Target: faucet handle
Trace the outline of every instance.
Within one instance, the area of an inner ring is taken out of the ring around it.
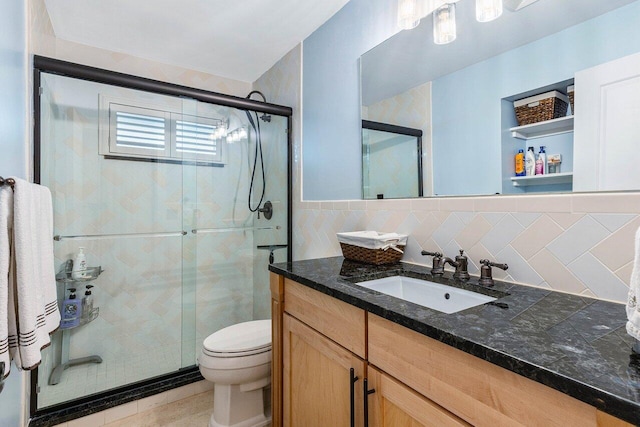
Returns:
[[[482,264],[481,271],[481,276],[479,282],[480,285],[490,286],[494,286],[494,281],[492,277],[492,267],[496,267],[505,270],[509,269],[507,263],[496,263],[491,261],[487,259],[480,260],[480,264]]]
[[[444,274],[444,263],[442,258],[443,254],[439,252],[431,252],[422,250],[421,254],[424,256],[431,256],[433,257],[431,273],[433,275],[440,275]]]
[[[440,258],[444,255],[442,253],[435,251],[437,252],[431,252],[423,250],[422,252],[421,250],[421,255],[426,256],[430,256],[438,258]]]

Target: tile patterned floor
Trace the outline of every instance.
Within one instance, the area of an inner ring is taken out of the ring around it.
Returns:
[[[103,425],[106,427],[207,427],[213,408],[213,390],[203,393],[174,402],[125,418]]]

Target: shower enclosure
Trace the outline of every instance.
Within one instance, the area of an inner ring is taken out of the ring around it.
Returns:
[[[290,109],[255,101],[234,98],[121,75],[36,57],[37,113],[36,146],[36,179],[52,191],[54,214],[54,245],[60,307],[74,289],[79,300],[91,289],[94,311],[85,311],[73,327],[56,331],[38,369],[32,409],[36,414],[62,410],[77,401],[103,397],[117,390],[130,390],[154,378],[170,378],[175,373],[190,371],[197,376],[196,357],[204,337],[234,323],[270,317],[269,277],[267,266],[271,254],[277,263],[290,259],[290,172],[289,147]],[[80,279],[70,274],[70,262],[82,246],[89,266],[97,268]]]

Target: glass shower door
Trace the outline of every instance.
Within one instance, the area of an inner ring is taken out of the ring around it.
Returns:
[[[129,103],[141,106],[158,105],[167,110],[182,112],[182,100],[50,74],[42,74],[42,102],[41,183],[50,188],[53,197],[56,268],[63,274],[69,260],[73,260],[80,247],[84,248],[89,267],[101,267],[102,273],[93,281],[58,280],[59,303],[62,308],[74,289],[76,298],[81,299],[90,288],[95,308],[95,318],[82,319],[77,325],[55,332],[51,346],[43,351],[43,361],[38,370],[38,408],[46,407],[178,370],[182,365],[182,304],[184,256],[183,200],[189,190],[183,181],[187,174],[180,163],[135,160],[103,155],[100,151],[105,125],[101,101],[106,97],[122,104]],[[122,110],[117,127],[126,131],[115,141],[126,149],[145,144],[142,134],[156,132],[149,123],[164,123],[132,109]]]

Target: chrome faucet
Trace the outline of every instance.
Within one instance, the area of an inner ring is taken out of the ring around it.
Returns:
[[[507,264],[494,263],[486,259],[479,260],[482,265],[481,270],[481,276],[479,282],[480,285],[489,286],[494,286],[494,281],[492,277],[492,267],[496,267],[505,270],[509,269]]]
[[[444,274],[444,265],[443,254],[439,252],[429,252],[424,250],[420,253],[424,256],[433,256],[431,274],[434,275],[440,275]]]

